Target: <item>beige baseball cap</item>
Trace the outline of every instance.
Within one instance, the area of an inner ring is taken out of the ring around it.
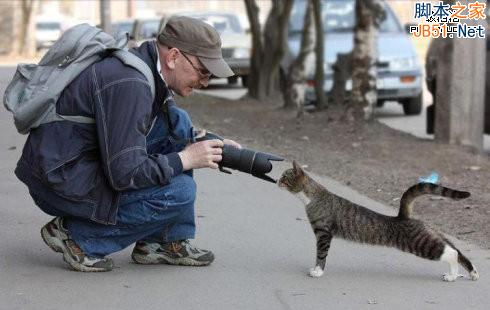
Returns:
[[[184,16],[171,16],[157,37],[158,42],[169,47],[174,47],[188,54],[197,56],[204,66],[215,76],[224,78],[235,75],[223,58],[221,48],[221,40],[217,31],[210,25],[200,20]]]

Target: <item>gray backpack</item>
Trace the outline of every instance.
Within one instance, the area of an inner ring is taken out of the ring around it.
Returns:
[[[80,73],[90,65],[109,55],[115,56],[125,64],[138,70],[145,76],[150,85],[153,99],[155,95],[153,75],[151,70],[145,62],[127,50],[127,36],[116,39],[99,29],[87,24],[81,24],[68,29],[47,52],[38,64],[19,64],[12,80],[6,89],[4,96],[4,106],[13,114],[15,126],[20,134],[27,134],[32,129],[49,122],[67,120],[82,123],[94,123],[94,119],[83,116],[71,116],[56,114],[56,103],[62,92]]]

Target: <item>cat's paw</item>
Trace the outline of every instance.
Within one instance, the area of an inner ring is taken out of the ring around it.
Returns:
[[[316,266],[314,267],[309,269],[309,276],[314,277],[320,277],[324,274],[324,270],[322,270],[320,266]]]
[[[469,275],[471,280],[475,281],[479,279],[479,275],[477,271],[475,270],[474,270],[470,272]]]
[[[443,274],[442,279],[443,281],[448,282],[454,282],[458,277],[458,275],[456,274],[449,274],[445,273],[447,274]]]

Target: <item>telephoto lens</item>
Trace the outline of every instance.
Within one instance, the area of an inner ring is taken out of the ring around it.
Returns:
[[[230,145],[224,144],[222,155],[222,160],[219,164],[221,172],[232,173],[229,171],[224,169],[223,167],[241,171],[270,182],[275,183],[277,181],[266,175],[273,169],[271,161],[282,161],[283,158],[270,154],[244,148],[240,149]],[[197,138],[196,141],[215,139],[224,140],[219,136],[212,133],[207,133],[202,137]]]

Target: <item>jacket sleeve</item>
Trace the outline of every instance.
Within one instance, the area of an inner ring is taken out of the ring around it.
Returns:
[[[146,81],[139,78],[126,78],[112,82],[105,86],[100,87],[96,77],[94,77],[95,84],[94,106],[97,132],[103,169],[110,184],[116,190],[139,189],[159,184],[163,185],[168,183],[171,177],[182,173],[182,163],[177,153],[147,155],[146,147],[146,136],[151,120],[152,99],[150,89]]]

